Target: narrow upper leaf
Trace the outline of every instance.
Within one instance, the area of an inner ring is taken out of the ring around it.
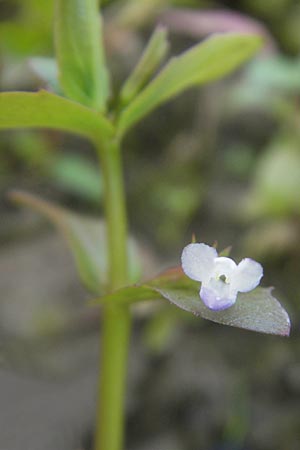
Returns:
[[[15,192],[10,195],[11,199],[16,202],[30,207],[43,215],[51,221],[61,232],[66,240],[73,255],[77,268],[79,274],[84,285],[93,293],[99,295],[105,292],[108,280],[107,273],[107,249],[106,228],[103,221],[97,219],[79,215],[32,195],[22,192]],[[129,246],[129,271],[132,282],[136,281],[140,275],[140,271],[137,262],[135,245],[131,239]]]
[[[215,35],[196,45],[184,53],[177,57],[173,57],[165,67],[154,79],[129,105],[121,114],[118,125],[118,130],[121,135],[126,132],[129,128],[155,108],[190,87],[207,83],[218,79],[230,73],[253,55],[257,51],[261,44],[261,38],[253,35],[230,34],[223,34]]]
[[[166,55],[169,47],[167,39],[167,33],[166,29],[162,27],[158,27],[152,35],[137,65],[123,85],[120,96],[122,106],[128,104],[145,85],[158,67]]]
[[[9,92],[0,94],[0,129],[11,128],[52,128],[78,134],[93,140],[98,140],[102,137],[105,138],[113,135],[113,128],[109,121],[99,114],[79,104],[46,91],[40,91],[36,93],[20,92]]]
[[[100,1],[96,0],[56,0],[55,29],[55,36],[56,52],[59,66],[61,86],[68,97],[81,103],[101,111],[104,109],[109,94],[108,73],[105,62],[102,38],[102,25],[98,7]]]
[[[258,332],[286,336],[288,336],[290,331],[290,322],[288,314],[277,300],[272,296],[270,288],[265,288],[259,287],[252,291],[247,293],[239,293],[237,301],[232,307],[222,311],[213,311],[207,308],[201,300],[199,296],[199,283],[191,280],[183,274],[180,268],[175,268],[164,273],[146,284],[128,287],[115,292],[92,302],[94,304],[100,304],[104,302],[111,301],[120,302],[126,304],[147,300],[166,299],[180,308],[193,314],[217,323],[241,328]]]

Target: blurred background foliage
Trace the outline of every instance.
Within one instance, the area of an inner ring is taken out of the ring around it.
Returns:
[[[300,232],[300,3],[296,0],[139,0],[105,0],[103,4],[108,62],[114,76],[112,98],[138,59],[155,25],[162,22],[169,25],[172,54],[205,37],[208,27],[211,31],[256,29],[265,36],[267,46],[258,56],[232,77],[208,87],[186,93],[152,114],[126,138],[124,152],[130,228],[140,242],[146,266],[144,276],[148,278],[166,266],[179,263],[179,254],[194,232],[199,241],[213,243],[217,238],[220,249],[233,244],[233,256],[253,256],[265,266],[264,285],[276,285],[276,293],[291,314],[293,326],[292,338],[285,342],[204,323],[164,307],[145,307],[137,311],[137,333],[148,349],[139,362],[144,365],[137,385],[141,397],[130,408],[129,425],[134,449],[170,448],[175,449],[299,449],[299,406]],[[76,336],[91,332],[97,321],[97,312],[87,312],[81,298],[85,294],[75,283],[64,255],[55,259],[51,250],[62,245],[53,242],[45,222],[32,213],[14,208],[6,199],[6,193],[13,188],[25,189],[45,196],[77,211],[93,215],[102,214],[102,182],[98,175],[97,161],[89,144],[72,136],[46,131],[1,132],[0,148],[0,187],[2,194],[0,232],[0,266],[4,271],[1,334],[4,342],[3,357],[9,366],[23,370],[24,365],[48,376],[71,372],[75,367],[87,364],[82,352],[69,362],[62,363],[65,354],[56,360],[57,351],[67,351],[57,336]],[[43,0],[1,0],[0,5],[0,85],[1,91],[48,89],[59,93],[52,38],[53,1]],[[54,293],[40,294],[57,282]],[[186,367],[188,374],[176,371],[180,365]],[[201,410],[201,403],[206,405],[207,418]],[[55,270],[62,271],[59,278],[52,277]],[[35,270],[45,273],[38,281]],[[149,387],[149,394],[142,394],[143,386]],[[32,262],[24,278],[20,274]],[[190,348],[189,356],[177,356]],[[198,379],[191,371],[203,374]],[[165,400],[160,399],[161,392],[165,392]],[[156,442],[151,434],[162,438]],[[12,289],[19,282],[21,287]]]

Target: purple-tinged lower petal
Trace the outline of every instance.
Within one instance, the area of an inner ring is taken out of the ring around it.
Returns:
[[[236,302],[237,294],[232,294],[231,292],[231,295],[227,297],[221,297],[217,295],[215,291],[204,286],[202,286],[200,292],[200,297],[205,305],[210,309],[216,311],[220,311],[226,309],[230,307]]]

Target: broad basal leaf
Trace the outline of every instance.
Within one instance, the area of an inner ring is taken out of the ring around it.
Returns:
[[[113,128],[109,121],[99,114],[79,104],[46,91],[40,91],[36,93],[20,92],[9,92],[0,94],[0,129],[23,128],[48,128],[61,130],[81,135],[92,140],[97,140],[108,137],[113,136]]]
[[[106,228],[103,221],[79,215],[29,194],[17,191],[10,194],[10,198],[17,203],[28,206],[37,211],[49,219],[62,233],[66,240],[73,255],[77,268],[79,274],[84,285],[92,292],[98,295],[102,294],[105,290],[107,285],[107,247]],[[140,277],[140,270],[137,261],[135,245],[131,239],[129,246],[129,267],[130,277],[133,283]]]
[[[261,44],[261,38],[253,35],[246,35],[229,33],[216,35],[207,39],[202,43],[196,45],[178,57],[173,57],[165,67],[153,80],[129,105],[121,114],[118,125],[119,134],[121,135],[126,132],[129,128],[155,108],[190,87],[203,84],[208,83],[223,77],[231,72],[252,56],[257,51]]]
[[[133,286],[121,289],[113,293],[92,302],[92,304],[99,304],[109,301],[113,301],[128,304],[146,300],[166,299],[173,304],[186,311],[193,313],[193,314],[220,324],[228,325],[264,333],[288,336],[290,331],[290,322],[288,314],[276,299],[272,296],[270,288],[265,288],[259,287],[252,291],[247,293],[239,293],[237,301],[232,307],[222,311],[213,311],[209,309],[204,305],[199,296],[199,283],[191,280],[185,276],[180,268],[176,268],[166,272],[146,284]]]

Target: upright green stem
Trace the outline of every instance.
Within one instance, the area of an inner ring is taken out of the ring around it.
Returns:
[[[107,229],[108,248],[109,260],[109,277],[111,289],[116,289],[126,284],[128,268],[127,265],[127,219],[125,201],[125,192],[124,187],[120,143],[116,140],[110,140],[99,148],[101,165],[104,179],[104,189],[105,209]]]
[[[128,307],[109,304],[102,311],[101,361],[99,381],[98,406],[95,445],[95,450],[122,450],[124,430],[124,405],[128,350],[131,326],[131,316]],[[114,140],[105,143],[99,149],[104,179],[105,193],[105,202],[109,261],[110,289],[116,289],[126,284],[128,275],[127,258],[127,223],[120,146],[118,141]]]

